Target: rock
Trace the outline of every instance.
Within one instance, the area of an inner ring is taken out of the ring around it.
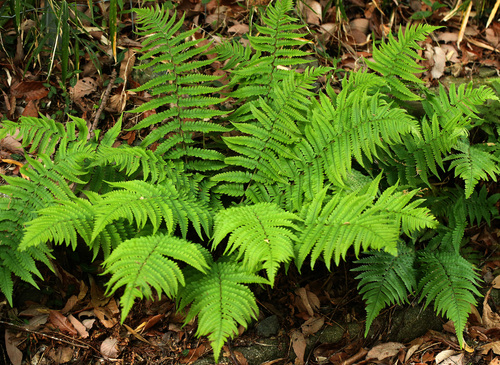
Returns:
[[[275,336],[278,334],[280,327],[279,319],[276,315],[272,315],[259,322],[255,327],[257,335],[263,337],[268,337]]]
[[[259,365],[267,361],[275,360],[277,359],[286,357],[288,349],[288,341],[284,343],[280,343],[280,340],[276,339],[263,338],[258,340],[258,342],[248,347],[232,347],[233,351],[241,352],[250,365]],[[215,364],[213,356],[208,356],[194,362],[193,365],[211,365]],[[231,360],[225,357],[221,355],[218,364],[234,364]]]
[[[442,331],[443,320],[435,314],[433,308],[429,307],[424,310],[421,306],[416,306],[412,307],[406,307],[397,309],[391,319],[392,323],[389,332],[387,341],[407,343],[423,335],[430,329],[438,331]]]

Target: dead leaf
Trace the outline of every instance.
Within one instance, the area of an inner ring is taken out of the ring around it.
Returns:
[[[6,329],[5,332],[5,343],[7,354],[9,358],[12,363],[12,365],[20,365],[22,364],[23,354],[17,347],[18,344],[22,341],[20,338],[16,338],[13,332],[10,331]]]
[[[87,331],[86,327],[77,319],[72,315],[70,315],[72,314],[68,315],[68,319],[74,327],[78,333],[82,338],[86,338],[89,337],[89,333]]]
[[[39,116],[39,112],[37,107],[33,101],[34,100],[30,100],[27,104],[22,113],[22,116],[31,117],[37,117]]]
[[[119,78],[126,80],[129,78],[135,64],[136,57],[135,55],[135,51],[131,48],[129,48],[125,53],[124,58],[120,64]]]
[[[32,331],[36,330],[46,323],[48,319],[49,315],[50,314],[39,314],[29,319],[28,324],[22,326],[25,328]]]
[[[500,359],[496,357],[490,361],[488,365],[500,365]]]
[[[304,311],[305,309],[310,316],[314,316],[314,311],[319,308],[320,304],[318,297],[312,292],[308,291],[304,288],[299,288],[294,292],[300,297],[300,301],[296,301],[296,305],[298,306],[299,310]]]
[[[11,95],[16,98],[20,98],[25,97],[26,101],[42,99],[48,95],[49,91],[43,84],[41,81],[22,81],[22,82],[15,84],[11,87]]]
[[[404,345],[400,343],[394,342],[387,342],[389,343],[384,343],[376,346],[371,349],[367,354],[367,358],[375,358],[381,361],[382,360],[397,355],[400,349],[404,347]]]
[[[73,358],[73,354],[74,350],[69,347],[61,347],[59,348],[51,348],[49,352],[48,351],[48,356],[57,364],[63,364],[68,362],[72,360]]]
[[[369,19],[363,18],[357,18],[350,21],[349,25],[351,30],[356,30],[364,34],[369,34],[369,26],[370,22]]]
[[[111,298],[105,295],[105,291],[101,289],[95,281],[92,276],[89,276],[91,296],[91,304],[95,307],[101,307],[105,305],[109,302]]]
[[[437,362],[436,360],[436,364],[441,365],[463,365],[465,364],[464,353],[460,353],[452,356],[450,356],[441,362]]]
[[[122,325],[127,329],[127,331],[139,340],[148,344],[150,344],[145,338],[136,331],[129,326],[125,324]]]
[[[67,301],[64,307],[61,311],[62,314],[65,314],[71,311],[73,308],[78,302],[79,301],[77,296],[76,295],[72,295]]]
[[[109,309],[105,307],[96,307],[95,309],[94,307],[94,312],[97,317],[103,325],[107,328],[111,328],[115,326],[118,322],[117,318],[113,318],[113,315]]]
[[[500,315],[497,313],[493,312],[491,308],[487,302],[491,292],[492,288],[491,287],[485,296],[485,297],[483,301],[483,314],[482,318],[485,329],[498,328],[500,327]]]
[[[246,24],[238,23],[228,28],[228,32],[232,33],[241,34],[245,34],[249,32],[249,26]]]
[[[308,0],[306,3],[300,2],[299,8],[304,17],[305,17],[308,24],[320,25],[322,18],[322,7],[320,3],[314,0]]]
[[[488,343],[480,347],[482,356],[483,355],[486,355],[491,349],[496,355],[500,355],[500,341],[496,341],[494,342]]]
[[[24,152],[21,142],[20,142],[12,136],[11,135],[7,135],[6,137],[0,140],[0,149],[5,149],[12,153],[21,154]]]
[[[451,43],[455,43],[458,39],[458,34],[455,32],[441,32],[437,34],[437,39],[446,43],[453,42]]]
[[[62,315],[59,311],[54,310],[50,310],[49,317],[49,321],[57,328],[62,332],[68,333],[71,335],[77,335],[78,333],[76,330],[66,317]]]
[[[193,349],[190,349],[187,355],[181,358],[179,361],[180,364],[190,364],[194,362],[205,353],[206,347],[204,344],[200,344],[197,348]]]
[[[234,351],[234,354],[238,363],[241,365],[248,365],[248,361],[247,360],[242,353],[238,351]]]
[[[454,350],[444,350],[437,354],[435,357],[436,364],[438,364],[444,360],[455,354],[457,352]]]
[[[306,347],[306,341],[304,336],[303,333],[296,329],[293,329],[291,335],[292,347],[297,357],[295,361],[295,365],[300,365],[304,364],[304,359]]]
[[[71,94],[73,100],[78,99],[80,99],[87,95],[88,95],[97,90],[97,85],[96,81],[89,77],[86,77],[81,79],[77,82],[73,88],[70,88]]]
[[[446,56],[443,50],[439,47],[433,47],[434,54],[433,57],[434,65],[431,70],[431,74],[433,78],[434,79],[438,79],[442,77],[444,73],[446,64]]]
[[[322,317],[311,317],[305,322],[301,325],[302,334],[303,332],[304,336],[307,336],[315,333],[318,331],[323,327],[324,323],[324,318]]]
[[[107,360],[112,359],[116,359],[119,355],[120,351],[118,347],[118,338],[109,337],[108,338],[104,340],[101,344],[100,349],[101,355]]]

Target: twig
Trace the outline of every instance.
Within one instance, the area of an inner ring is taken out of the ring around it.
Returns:
[[[6,325],[13,328],[17,330],[34,334],[49,338],[58,341],[72,345],[78,347],[86,349],[92,348],[93,349],[99,353],[99,351],[98,351],[91,346],[87,345],[82,345],[75,342],[73,342],[76,341],[81,342],[75,339],[74,340],[75,341],[69,341],[64,339],[41,332],[28,329],[24,327],[11,323],[0,320],[0,324]]]
[[[96,128],[103,110],[108,101],[111,91],[112,87],[117,76],[117,74],[116,69],[113,69],[109,82],[101,100],[101,103],[95,115],[94,120],[92,124],[89,129],[88,140],[92,138],[95,134],[94,131]]]

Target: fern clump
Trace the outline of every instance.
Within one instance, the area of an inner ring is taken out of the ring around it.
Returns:
[[[31,143],[22,172],[29,179],[6,177],[7,185],[0,187],[0,256],[0,288],[12,305],[13,275],[36,285],[33,276],[40,276],[35,261],[50,265],[50,246],[57,243],[75,248],[80,241],[103,260],[109,296],[121,289],[122,323],[137,299],[165,295],[176,300],[179,308],[189,308],[186,322],[198,317],[198,335],[210,338],[216,360],[225,341],[238,333],[238,325],[248,326],[259,310],[251,285],[273,285],[279,268],[295,264],[299,270],[306,264],[314,268],[322,261],[331,270],[352,252],[357,256],[359,289],[367,305],[366,332],[384,306],[406,302],[409,295],[416,295],[426,306],[434,303],[435,310],[454,321],[460,345],[464,345],[463,331],[470,308],[476,301],[478,277],[474,265],[461,254],[467,250],[463,237],[467,224],[489,223],[498,216],[496,195],[490,196],[483,181],[497,178],[499,157],[497,145],[476,143],[468,133],[480,124],[477,106],[496,96],[488,88],[451,87],[448,94],[442,87],[437,94],[423,89],[414,74],[423,70],[417,63],[419,44],[436,28],[426,25],[408,27],[374,50],[374,62],[366,61],[371,71],[346,72],[338,94],[329,83],[332,67],[307,67],[299,71],[310,59],[301,25],[291,14],[292,0],[280,0],[269,6],[245,47],[235,41],[214,46],[193,37],[196,29],[183,31],[183,18],[160,7],[138,9],[139,35],[144,36],[141,68],[152,67],[157,76],[135,90],[148,90],[154,98],[132,110],[141,120],[130,129],[142,131],[144,138],[139,146],[114,146],[121,129],[121,119],[104,135],[89,139],[85,120],[74,118],[64,125],[45,118],[24,118],[18,123],[3,122],[0,137],[18,132],[26,146]],[[229,84],[220,87],[219,78],[204,72],[213,61],[214,52],[228,74]],[[425,114],[421,117],[412,116],[404,107],[407,100],[421,100]],[[443,176],[457,176],[456,187],[439,187],[435,183]],[[229,95],[236,110],[223,110],[221,103],[228,100],[220,95]],[[318,83],[320,76],[328,81],[325,86]]]

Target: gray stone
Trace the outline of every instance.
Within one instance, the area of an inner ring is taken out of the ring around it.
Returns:
[[[288,346],[288,342],[282,343],[276,338],[264,338],[256,341],[255,343],[248,347],[232,347],[232,351],[240,351],[247,360],[249,365],[259,365],[264,362],[286,357],[287,357]],[[215,364],[214,356],[208,356],[194,362],[193,365],[211,365]],[[233,364],[230,358],[225,357],[221,355],[219,360],[219,364]]]
[[[442,331],[443,320],[435,314],[432,307],[428,307],[424,310],[421,306],[415,306],[413,307],[406,307],[397,309],[391,319],[392,323],[388,335],[388,341],[392,341],[406,343],[425,334],[430,329],[438,331]]]
[[[257,335],[263,337],[269,337],[277,335],[280,329],[280,325],[278,317],[275,314],[264,319],[258,323],[255,327]]]

